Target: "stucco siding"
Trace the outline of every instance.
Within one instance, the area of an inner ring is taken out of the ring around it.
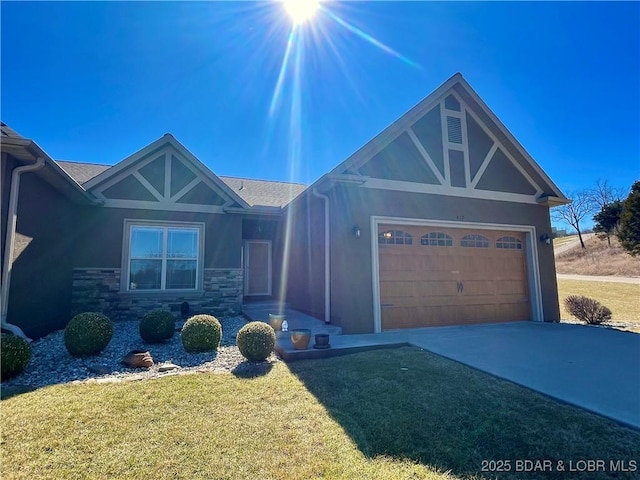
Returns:
[[[13,267],[10,288],[7,321],[21,327],[28,336],[35,338],[65,326],[69,319],[72,280],[73,256],[80,241],[75,236],[75,216],[76,206],[33,173],[26,173],[21,176],[21,181],[18,204],[18,215]]]
[[[82,212],[78,225],[79,247],[76,253],[75,266],[81,268],[93,268],[98,267],[121,268],[124,228],[124,219],[183,222],[200,222],[205,224],[205,241],[204,268],[241,268],[242,220],[241,215],[225,214],[210,214],[145,210],[137,210],[97,207],[85,207]]]
[[[289,236],[289,252],[288,259],[285,263],[287,267],[287,302],[294,308],[319,318],[324,318],[324,202],[316,198],[311,198],[308,194],[292,208],[291,215],[286,231]]]
[[[371,241],[370,221],[372,216],[380,216],[479,223],[531,226],[535,227],[537,236],[551,231],[548,208],[544,206],[412,193],[347,186],[340,186],[331,191],[332,220],[331,225],[331,268],[332,320],[347,333],[372,332],[374,328]],[[552,246],[538,243],[537,247],[544,321],[557,321],[559,317],[557,290]],[[361,229],[361,238],[356,239],[351,230],[356,223]]]

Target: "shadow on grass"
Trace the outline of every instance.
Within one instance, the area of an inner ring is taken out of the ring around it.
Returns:
[[[8,399],[12,397],[31,392],[37,389],[36,387],[24,386],[0,386],[0,401]]]
[[[266,375],[272,370],[273,364],[269,362],[256,362],[244,361],[238,365],[233,369],[231,373],[235,376],[239,378],[248,379],[259,377]]]
[[[562,404],[534,392],[414,347],[405,347],[391,350],[380,350],[321,360],[305,360],[289,364],[289,369],[326,408],[330,415],[338,422],[367,457],[385,456],[407,459],[464,477],[531,479],[568,477],[557,465],[585,459],[606,460],[607,471],[570,472],[570,478],[612,478],[608,460],[628,462],[640,456],[640,433],[588,412]],[[525,460],[549,460],[552,466],[542,471],[525,471]],[[506,460],[510,471],[499,473],[494,462]],[[517,470],[518,460],[522,468]]]

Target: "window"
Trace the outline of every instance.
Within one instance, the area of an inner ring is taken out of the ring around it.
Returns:
[[[431,232],[421,237],[421,245],[428,246],[453,246],[453,239],[450,235],[440,232]]]
[[[406,232],[398,230],[390,230],[383,232],[379,233],[378,238],[378,243],[381,244],[412,245],[412,235]]]
[[[202,236],[202,227],[198,225],[188,226],[174,225],[128,224],[128,256],[126,264],[128,279],[127,290],[195,290],[198,286],[199,270],[201,262],[200,256]]]
[[[478,234],[471,234],[463,237],[460,243],[461,247],[489,248],[489,242],[488,238],[482,235]]]
[[[522,241],[514,237],[508,236],[499,238],[496,242],[496,248],[503,249],[511,249],[522,250]]]

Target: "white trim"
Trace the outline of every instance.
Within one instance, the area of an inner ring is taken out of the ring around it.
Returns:
[[[442,141],[443,149],[443,164],[445,181],[444,185],[451,187],[450,164],[448,150],[449,141],[448,140],[448,130],[446,117],[446,113],[444,105],[444,96],[440,100],[439,104],[440,104],[441,132]]]
[[[484,173],[493,156],[499,147],[498,143],[494,141],[493,144],[489,150],[483,161],[470,185],[472,189],[475,189],[477,184]]]
[[[529,195],[512,193],[495,191],[468,189],[468,188],[428,184],[395,180],[390,180],[370,178],[360,188],[368,188],[399,191],[403,192],[441,195],[479,199],[499,201],[523,203],[539,205],[534,195]]]
[[[120,292],[134,294],[138,293],[142,294],[157,293],[195,293],[203,291],[205,242],[205,223],[201,222],[189,222],[169,221],[142,219],[135,219],[125,218],[123,222],[123,234],[121,258]],[[163,238],[163,251],[166,252],[168,237],[167,231],[171,228],[197,229],[198,233],[198,255],[196,261],[196,280],[194,289],[166,289],[166,258],[163,254],[162,264],[161,288],[158,290],[153,290],[129,289],[130,281],[130,252],[131,232],[134,227],[156,227],[164,229]]]
[[[506,127],[480,97],[471,87],[467,81],[460,74],[457,81],[477,103],[482,110],[486,113],[489,118],[505,136],[510,143],[516,148],[523,157],[533,168],[540,177],[544,181],[552,188],[558,197],[564,198],[564,196],[560,190],[534,159],[533,159]]]
[[[207,213],[213,213],[222,214],[226,213],[224,206],[201,205],[193,204],[168,203],[162,202],[138,201],[105,199],[103,206],[112,208],[135,209],[158,210],[180,212]]]
[[[446,183],[445,179],[442,175],[437,167],[424,147],[415,134],[410,126],[406,131],[406,132],[421,155],[427,164],[442,185]]]
[[[462,109],[464,113],[468,112],[469,114],[493,142],[490,152],[497,145],[507,158],[526,179],[536,191],[535,196],[539,196],[543,191],[539,186],[509,152],[506,148],[467,104],[456,94],[457,99],[460,101]],[[469,174],[470,176],[470,164],[468,143],[466,114],[463,120],[463,142],[466,142],[466,158]],[[481,177],[479,170],[472,182],[466,184],[474,190]],[[485,159],[481,167],[483,175],[495,152],[495,149],[492,155]],[[483,164],[486,160],[487,165]]]
[[[244,268],[244,296],[272,296],[272,244],[271,240],[245,240],[246,261]],[[267,292],[253,293],[249,293],[249,280],[250,278],[249,271],[251,260],[251,244],[267,244],[268,246],[268,288]]]
[[[135,178],[159,201],[162,201],[163,199],[162,195],[140,174],[139,170],[135,170],[132,175]]]
[[[236,203],[244,208],[250,208],[249,204],[245,201],[171,135],[166,133],[165,135],[88,181],[83,187],[87,190],[96,190],[91,192],[100,198],[105,198],[99,194],[104,190],[129,174],[129,168],[137,170],[161,155],[165,154],[165,190],[164,195],[165,199],[170,197],[171,154],[173,154],[190,170],[204,181],[209,179],[213,189],[227,201],[226,206]]]
[[[470,153],[467,132],[466,116],[465,114],[466,110],[466,106],[464,102],[460,102],[461,110],[461,126],[463,146],[463,159],[465,171],[464,173],[465,179],[465,188],[471,188],[470,169]]]
[[[176,203],[185,195],[197,185],[201,182],[201,177],[197,176],[175,194],[170,197],[172,201]]]
[[[330,175],[338,174],[344,171],[352,171],[365,163],[397,137],[409,128],[421,117],[437,105],[440,105],[440,115],[443,150],[449,145],[446,136],[446,113],[463,114],[465,122],[467,111],[494,142],[500,144],[508,158],[522,171],[523,167],[510,155],[508,150],[495,137],[484,122],[480,121],[472,108],[462,100],[461,94],[456,89],[460,89],[476,103],[479,112],[484,112],[490,124],[506,136],[506,143],[511,143],[516,150],[521,153],[523,162],[530,164],[534,171],[540,175],[540,179],[555,192],[560,200],[566,199],[557,187],[540,167],[510,133],[464,79],[460,73],[456,73],[402,116],[396,120],[327,174],[321,177],[309,187],[308,191],[318,187],[329,180]],[[449,94],[453,95],[461,103],[461,112],[450,111],[444,107],[444,99]],[[448,159],[448,152],[443,151],[445,185],[450,185],[450,177]],[[539,192],[544,191],[527,175],[527,179]]]
[[[454,228],[500,231],[517,231],[525,233],[527,270],[529,288],[531,312],[533,321],[544,322],[543,312],[542,297],[537,248],[537,238],[536,227],[529,225],[519,225],[509,224],[464,222],[395,217],[371,216],[371,230],[372,274],[373,298],[374,332],[379,334],[382,330],[381,322],[379,267],[378,228],[380,224],[393,225],[427,226],[456,229]]]

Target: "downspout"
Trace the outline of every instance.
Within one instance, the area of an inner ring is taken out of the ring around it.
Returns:
[[[324,242],[325,266],[324,270],[325,274],[325,323],[330,323],[331,316],[330,315],[330,304],[331,306],[330,297],[330,221],[329,200],[328,195],[320,194],[315,187],[312,191],[313,195],[324,200],[324,215],[325,219],[324,226],[324,235],[325,239]]]
[[[13,261],[14,249],[14,241],[17,224],[17,215],[20,181],[20,176],[24,173],[39,170],[44,166],[44,158],[38,157],[35,163],[15,168],[12,173],[9,202],[7,214],[7,218],[4,259],[2,267],[2,279],[0,297],[0,323],[1,327],[29,341],[31,341],[18,326],[6,322],[8,307],[11,274]]]

